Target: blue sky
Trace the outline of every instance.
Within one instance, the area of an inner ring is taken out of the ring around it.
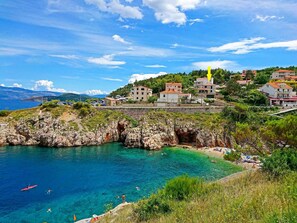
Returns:
[[[0,85],[7,86],[19,86],[30,89],[96,94],[109,92],[134,80],[138,80],[174,72],[189,72],[195,69],[203,69],[210,65],[214,68],[219,67],[236,71],[244,69],[257,69],[272,66],[284,66],[297,65],[297,0],[287,0],[224,0],[85,0],[0,0]]]

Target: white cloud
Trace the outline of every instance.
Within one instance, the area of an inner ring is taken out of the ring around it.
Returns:
[[[195,19],[190,19],[188,20],[190,25],[192,25],[196,23],[202,23],[205,21],[203,19],[197,18]]]
[[[78,56],[74,55],[49,55],[52,57],[66,59],[72,60],[77,59],[79,59]]]
[[[154,78],[160,76],[168,74],[165,72],[158,72],[160,73],[150,74],[132,74],[128,82],[130,83],[134,83],[135,81],[146,80],[144,79]]]
[[[122,18],[141,19],[143,18],[143,15],[139,7],[126,6],[126,5],[121,4],[119,0],[113,0],[109,1],[105,0],[86,0],[84,1],[88,4],[96,5],[100,11],[107,12],[120,15]]]
[[[153,65],[147,65],[144,67],[151,68],[166,68],[166,66],[157,64]]]
[[[179,44],[177,43],[175,43],[171,45],[170,48],[175,48],[179,47]]]
[[[92,63],[99,65],[112,66],[118,66],[126,64],[126,62],[124,61],[117,61],[113,60],[114,56],[115,55],[104,55],[104,56],[97,58],[88,58],[87,62]]]
[[[1,87],[5,87],[5,85],[4,84],[0,84]]]
[[[196,62],[192,63],[193,67],[196,69],[203,69],[203,70],[207,69],[210,65],[212,69],[220,68],[223,69],[227,69],[234,70],[238,69],[238,64],[236,62],[227,60],[221,60],[223,61],[218,60],[216,61],[208,61]]]
[[[115,41],[125,44],[131,44],[131,43],[124,40],[121,36],[117,35],[113,35],[112,37],[114,41]]]
[[[59,92],[63,93],[67,91],[64,89],[58,88],[54,88],[54,83],[52,81],[46,80],[38,80],[37,82],[36,80],[34,87],[32,88],[33,90],[44,91],[50,91]]]
[[[84,92],[85,94],[90,95],[99,95],[104,94],[108,94],[110,93],[105,91],[99,90],[88,90]]]
[[[155,11],[155,16],[157,20],[162,22],[164,24],[172,23],[176,23],[178,25],[182,25],[186,23],[187,19],[186,15],[184,12],[188,10],[196,9],[201,2],[200,0],[143,0],[143,4],[151,8]]]
[[[110,78],[104,77],[101,79],[105,80],[118,82],[122,82],[123,80],[122,79]]]
[[[22,86],[22,84],[16,83],[15,84],[14,82],[13,87],[21,88]]]
[[[230,52],[234,54],[246,54],[258,49],[280,48],[285,48],[288,50],[297,50],[297,40],[289,41],[277,42],[265,43],[259,42],[266,39],[262,37],[256,37],[258,38],[245,39],[241,41],[229,43],[218,47],[212,47],[208,49],[208,51],[213,52]]]
[[[276,16],[266,16],[256,15],[256,16],[252,21],[258,20],[259,21],[264,22],[272,20],[279,20],[284,19],[283,15],[282,17]]]
[[[131,3],[134,1],[132,0],[125,0],[126,2]]]
[[[135,28],[129,25],[123,25],[122,28],[129,29],[133,29]]]

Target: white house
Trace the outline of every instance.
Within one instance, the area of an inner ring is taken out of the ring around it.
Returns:
[[[273,72],[271,78],[272,79],[279,80],[283,80],[288,76],[295,76],[295,72],[291,70],[280,70]]]
[[[293,92],[293,88],[288,85],[284,83],[275,82],[271,82],[266,84],[260,88],[260,91],[264,93],[268,96],[270,103],[270,105],[277,105],[285,107],[290,107],[297,106],[297,101],[296,92]]]
[[[166,83],[165,87],[166,87],[165,91],[160,92],[160,97],[157,102],[157,105],[160,106],[165,106],[168,104],[177,104],[181,103],[183,99],[186,100],[190,100],[191,98],[191,94],[183,94],[182,91],[182,84],[180,83]]]

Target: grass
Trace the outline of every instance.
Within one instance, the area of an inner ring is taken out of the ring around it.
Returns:
[[[167,203],[171,211],[167,213],[157,214],[149,219],[143,222],[156,223],[191,222],[207,223],[214,222],[239,223],[243,222],[284,223],[293,223],[297,222],[297,173],[291,173],[280,179],[271,180],[263,173],[259,171],[255,172],[248,172],[237,178],[226,181],[210,183],[203,183],[204,193],[193,193],[193,196],[189,199],[179,201],[175,199],[165,199],[162,201]],[[130,222],[141,222],[134,214],[140,207],[143,201],[141,201],[123,210],[112,218],[109,215],[109,219],[119,223]],[[200,183],[198,188],[202,188]]]

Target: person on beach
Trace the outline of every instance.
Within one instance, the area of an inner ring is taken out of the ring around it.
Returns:
[[[125,194],[122,194],[122,203],[125,203],[126,202],[126,198]]]

